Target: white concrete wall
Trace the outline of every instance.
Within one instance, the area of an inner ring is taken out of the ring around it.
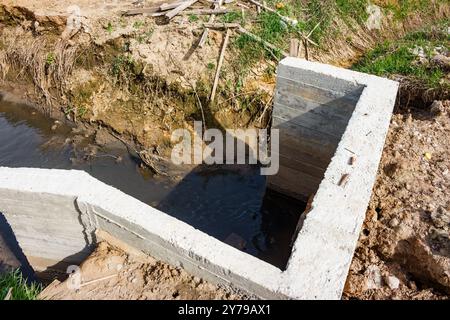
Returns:
[[[332,90],[346,90],[341,87],[350,84],[364,89],[322,180],[313,202],[313,207],[307,216],[295,243],[286,272],[223,243],[214,238],[91,177],[84,172],[76,171],[23,168],[0,168],[0,209],[16,232],[16,236],[24,251],[32,255],[36,253],[52,259],[63,259],[86,249],[95,239],[94,230],[99,229],[107,231],[117,238],[162,260],[184,268],[189,272],[212,281],[231,285],[254,294],[262,298],[320,299],[340,299],[370,196],[395,100],[398,84],[392,81],[325,65],[287,57],[281,63],[279,68],[287,67],[301,69],[301,75],[310,77],[309,83],[315,85],[324,77],[333,85]],[[349,149],[359,158],[354,166],[347,165],[350,155]],[[347,185],[337,186],[342,174],[350,174]]]
[[[316,192],[334,153],[351,117],[364,87],[342,80],[325,76],[318,78],[309,72],[305,74],[304,70],[287,64],[279,64],[272,116],[272,129],[279,129],[280,143],[279,149],[280,167],[278,174],[268,177],[268,186],[280,192],[305,201]]]

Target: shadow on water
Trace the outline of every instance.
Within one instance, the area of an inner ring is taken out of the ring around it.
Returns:
[[[84,156],[93,144],[92,137],[81,136],[65,124],[52,129],[54,122],[26,106],[0,101],[0,166],[19,167],[29,167],[83,170],[100,180],[119,189],[124,192],[177,218],[214,237],[250,254],[258,257],[280,268],[284,268],[291,251],[290,243],[298,218],[304,207],[303,203],[292,199],[288,199],[274,192],[266,191],[266,177],[261,176],[258,165],[237,165],[199,166],[193,169],[178,182],[165,177],[153,176],[148,170],[142,169],[138,162],[125,148],[98,148],[94,155],[85,159]],[[77,144],[72,142],[81,139]],[[122,160],[117,162],[119,156]]]

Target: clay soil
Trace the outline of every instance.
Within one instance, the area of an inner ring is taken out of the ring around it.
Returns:
[[[146,255],[126,253],[119,248],[105,242],[101,242],[94,251],[80,266],[80,282],[76,281],[76,276],[72,275],[63,282],[55,280],[41,292],[39,299],[69,300],[121,300],[125,299],[140,300],[157,300],[180,299],[185,300],[240,299],[244,297],[225,288],[222,288],[190,275],[186,271],[171,266]]]
[[[393,115],[384,150],[376,184],[349,274],[343,298],[354,299],[448,299],[450,292],[450,196],[450,100],[433,103],[431,107],[424,110],[413,110]]]

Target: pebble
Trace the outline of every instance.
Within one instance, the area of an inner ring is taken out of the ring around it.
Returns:
[[[385,278],[385,281],[389,288],[393,290],[398,289],[400,284],[400,280],[397,277],[393,276],[389,276]]]
[[[381,272],[378,266],[374,265],[370,265],[367,269],[366,272],[367,276],[367,280],[366,284],[368,289],[378,289],[382,287],[382,279]]]
[[[398,226],[399,224],[399,220],[396,218],[394,218],[390,220],[389,225],[390,227],[394,228]]]

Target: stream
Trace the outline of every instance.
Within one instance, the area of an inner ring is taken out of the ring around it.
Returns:
[[[92,136],[62,123],[58,123],[25,105],[0,100],[0,166],[17,167],[27,167],[84,170],[94,177],[132,196],[177,218],[214,237],[280,268],[284,270],[291,251],[290,243],[300,214],[305,207],[304,203],[286,197],[266,189],[265,177],[259,174],[259,167],[255,165],[227,166],[198,166],[178,181],[165,177],[154,175],[118,141],[110,147],[98,146]]]

